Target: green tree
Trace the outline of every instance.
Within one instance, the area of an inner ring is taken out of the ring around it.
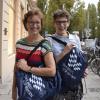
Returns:
[[[47,1],[49,0],[37,0],[37,5],[45,15],[45,12],[47,8],[46,4],[47,6]]]
[[[84,3],[85,2],[77,1],[74,6],[71,13],[72,15],[71,23],[70,28],[71,33],[73,31],[79,31],[80,33],[80,37],[82,37],[84,35],[83,32],[85,25],[85,14],[86,12],[84,8]]]
[[[53,23],[52,20],[53,22],[52,16],[54,11],[58,9],[67,9],[70,13],[70,11],[74,4],[74,0],[49,0],[49,4],[46,15],[45,20],[45,22],[46,30],[50,32],[48,33],[54,33],[55,30],[54,29]]]
[[[96,31],[97,21],[97,17],[96,8],[94,4],[90,4],[89,3],[88,8],[89,22],[89,27],[91,30],[91,38],[95,38],[96,36]],[[87,20],[87,22],[88,22],[88,21]]]
[[[58,9],[65,9],[69,11],[72,17],[71,18],[71,28],[70,26],[69,31],[77,30],[81,32],[79,33],[82,33],[84,26],[84,8],[83,10],[84,6],[84,2],[83,4],[80,0],[38,0],[38,5],[44,13],[45,15],[44,29],[43,31],[45,31],[45,30],[49,32],[47,33],[54,33],[55,30],[54,29],[53,23],[52,20],[53,22],[52,16],[54,11]]]
[[[48,1],[50,0],[37,0],[37,6],[40,8],[44,15],[44,19],[46,18],[46,12],[48,8]],[[41,34],[44,35],[46,25],[45,27],[45,20],[43,23],[43,25],[42,29]]]
[[[97,14],[98,12],[97,17],[97,37],[99,37],[100,39],[100,0],[99,1],[97,5]]]

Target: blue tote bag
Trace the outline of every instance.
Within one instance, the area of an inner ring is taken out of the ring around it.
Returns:
[[[84,72],[86,68],[87,64],[86,60],[83,53],[77,48],[73,48],[70,52],[63,57],[57,64],[58,68],[59,69],[62,80],[62,91],[66,91],[70,90],[74,91],[72,90],[77,90],[82,78],[84,77]]]
[[[48,98],[53,96],[57,93],[58,93],[61,87],[61,77],[58,71],[57,72],[55,76],[56,77],[48,77],[33,75],[35,74],[25,72],[21,70],[17,70],[16,73],[16,83],[18,90],[18,100],[46,100]],[[41,44],[45,41],[47,40],[42,40],[44,41],[40,42],[38,46],[33,50],[32,51],[29,55],[26,60],[28,61],[29,58],[38,47],[42,45]]]
[[[45,77],[42,77],[27,73],[26,73],[22,71],[17,71],[16,74],[18,93],[18,100],[46,100],[48,98],[54,96],[57,92],[58,94],[58,92],[60,88],[59,86],[61,86],[59,78],[60,77],[57,71],[57,75],[54,77],[49,78]]]
[[[84,76],[84,72],[86,68],[87,64],[87,61],[85,56],[83,52],[78,49],[79,48],[74,47],[71,51],[62,58],[57,64],[57,66],[59,70],[62,80],[62,92],[66,92],[71,90],[73,91],[77,90],[79,85],[81,82],[81,80]],[[64,45],[64,46],[68,44],[60,40],[55,37],[52,37],[52,39],[53,39],[59,43]]]

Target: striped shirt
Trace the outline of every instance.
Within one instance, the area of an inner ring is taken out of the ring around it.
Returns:
[[[47,53],[52,51],[50,43],[48,41],[44,41],[46,42],[43,42],[41,46],[37,48],[35,52],[33,52],[33,53],[28,60],[28,65],[33,66],[43,66],[44,62],[43,64],[44,61],[43,58]],[[38,45],[40,41],[39,42],[29,43],[27,42],[25,38],[21,39],[16,43],[16,62],[21,59],[26,59],[27,57],[34,48]]]

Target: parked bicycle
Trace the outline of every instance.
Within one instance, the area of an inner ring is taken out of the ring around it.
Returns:
[[[90,66],[92,71],[96,74],[98,74],[96,75],[100,74],[99,70],[100,68],[100,58],[96,58],[94,59],[93,59]]]
[[[87,61],[88,63],[88,67],[89,67],[93,59],[96,58],[95,55],[94,49],[87,47],[86,46],[83,50],[86,56]]]
[[[95,54],[95,58],[91,61],[90,66],[92,71],[96,74],[100,76],[100,49],[97,48]]]
[[[98,68],[97,72],[97,76],[98,74],[100,77],[100,68]]]
[[[100,76],[100,50],[99,52],[100,49],[96,48],[96,50],[92,49],[92,48],[87,47],[85,48],[84,49],[87,59],[88,63],[88,67],[92,70],[92,72]]]

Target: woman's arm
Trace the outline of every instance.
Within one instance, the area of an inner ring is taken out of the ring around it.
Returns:
[[[34,74],[42,76],[54,76],[56,73],[56,68],[55,61],[53,55],[53,54],[54,53],[50,52],[48,53],[44,56],[44,58],[45,66],[42,68],[40,68],[32,67],[31,72]]]
[[[54,61],[53,53],[52,52],[48,52],[44,57],[45,66],[44,66],[41,68],[39,68],[35,66],[28,66],[26,61],[23,59],[19,60],[17,64],[17,67],[24,71],[33,73],[33,74],[41,76],[54,76],[56,72],[55,59]]]
[[[16,82],[15,72],[16,70],[16,64],[15,64],[13,73],[13,77],[12,90],[12,100],[17,100],[17,95]]]

